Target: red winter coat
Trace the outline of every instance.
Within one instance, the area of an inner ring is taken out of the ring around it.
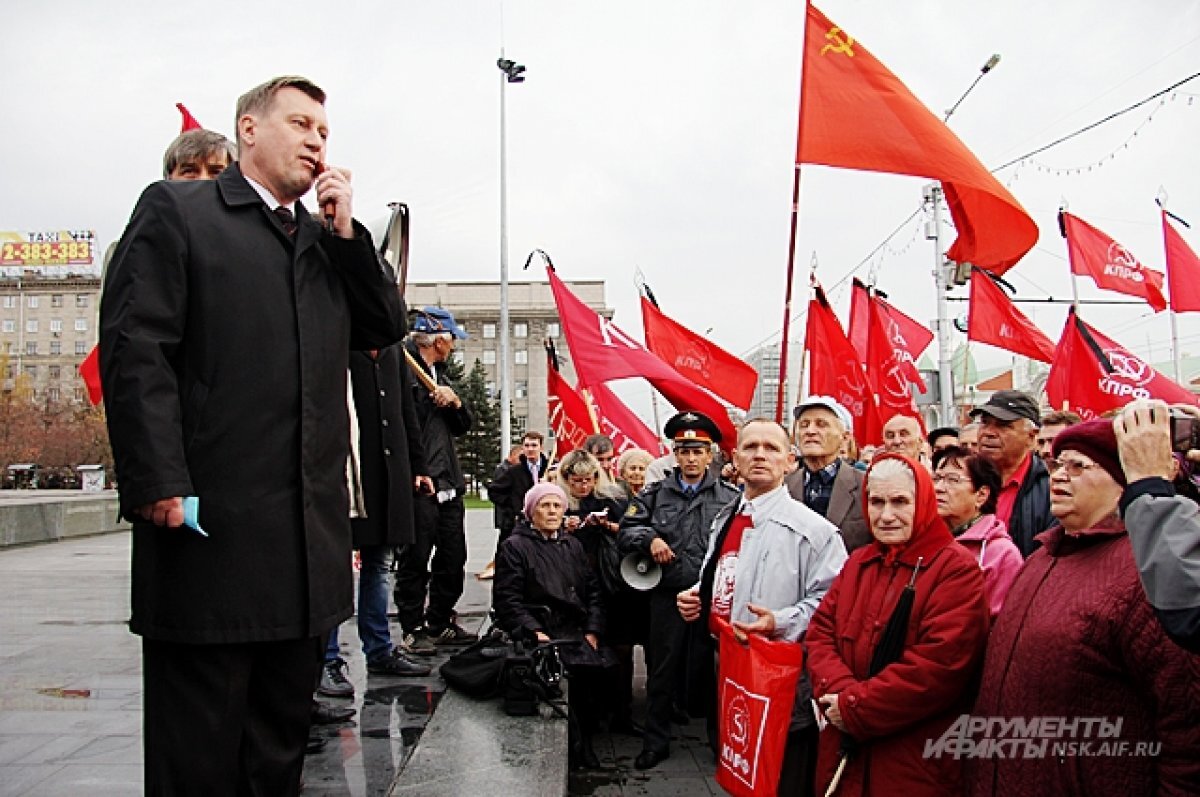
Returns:
[[[958,716],[968,711],[987,636],[989,618],[981,569],[969,553],[955,542],[944,522],[937,515],[931,480],[923,466],[896,455],[885,455],[875,459],[900,458],[909,464],[917,478],[916,513],[913,536],[905,546],[866,545],[853,553],[813,617],[805,641],[815,697],[837,692],[842,717],[852,736],[860,745],[842,776],[836,795],[960,795],[962,786],[962,764],[949,757],[926,759],[923,755],[927,740],[937,740]],[[903,588],[909,581],[919,557],[922,561],[915,582],[915,596],[902,656],[873,677],[868,677],[871,658]],[[839,762],[842,733],[830,725],[820,734],[816,792],[823,795]]]
[[[1031,555],[1010,590],[988,644],[982,683],[973,716],[1011,718],[1121,718],[1120,737],[1097,739],[1099,728],[1049,739],[1045,756],[970,760],[967,770],[970,795],[1020,795],[1024,797],[1083,795],[1090,797],[1200,794],[1200,657],[1173,644],[1162,630],[1143,591],[1124,527],[1115,517],[1075,538],[1058,526],[1037,537],[1043,545]],[[1065,755],[1055,744],[1088,742],[1096,749],[1105,742],[1128,743],[1129,750],[1115,755]],[[1138,743],[1162,743],[1155,756],[1135,755]]]

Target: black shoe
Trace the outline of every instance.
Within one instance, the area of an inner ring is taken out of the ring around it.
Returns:
[[[324,663],[319,685],[317,690],[320,694],[331,697],[338,697],[349,698],[354,696],[354,687],[347,677],[347,663],[340,658]]]
[[[306,743],[305,754],[312,755],[323,751],[327,745],[327,739],[319,736],[309,736]]]
[[[435,646],[466,646],[478,642],[478,635],[468,632],[452,620],[446,627],[438,630],[431,628],[426,628],[426,634]]]
[[[424,629],[417,629],[402,636],[400,647],[404,654],[410,656],[431,656],[436,655],[437,651],[432,640]]]
[[[311,723],[317,725],[322,725],[342,723],[352,718],[356,712],[355,708],[335,706],[320,702],[314,699],[312,703],[311,714]]]
[[[432,671],[430,666],[419,664],[406,657],[397,649],[393,649],[390,653],[376,660],[368,661],[367,668],[369,673],[379,675],[387,675],[403,677],[417,677],[429,675]]]
[[[642,751],[636,758],[634,762],[635,768],[639,770],[645,770],[653,768],[670,756],[668,751],[658,751],[646,749]]]

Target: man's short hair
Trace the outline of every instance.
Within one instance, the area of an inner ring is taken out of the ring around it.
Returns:
[[[791,437],[787,429],[780,423],[773,418],[766,416],[756,416],[746,420],[738,427],[739,437],[742,430],[753,424],[759,423],[768,424],[777,428],[782,431],[786,440],[791,444]]]
[[[1070,411],[1064,410],[1049,413],[1042,417],[1041,422],[1041,426],[1051,425],[1056,426],[1060,425],[1065,426],[1069,426],[1077,424],[1082,421],[1081,417],[1077,414]]]
[[[452,338],[451,334],[447,332],[443,333],[430,333],[426,332],[412,331],[409,335],[410,338],[417,347],[423,349],[432,348],[437,338],[441,337],[448,338]]]
[[[203,162],[212,154],[221,153],[225,154],[229,163],[235,162],[237,153],[234,144],[221,134],[211,130],[193,129],[182,133],[173,140],[164,154],[163,165],[163,178],[167,180],[175,169],[181,165],[193,162]]]
[[[264,114],[268,112],[277,93],[286,88],[298,89],[323,106],[326,99],[326,93],[314,83],[305,77],[294,76],[279,76],[251,89],[239,98],[236,105],[234,130],[238,130],[239,120],[246,114]],[[240,134],[237,142],[240,151]]]
[[[585,450],[594,455],[607,453],[613,451],[614,447],[613,442],[607,435],[601,434],[592,434],[585,439],[583,447]]]
[[[528,430],[523,435],[522,440],[533,440],[541,444],[544,442],[544,435],[536,430]]]

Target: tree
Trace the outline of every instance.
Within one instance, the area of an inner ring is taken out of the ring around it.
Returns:
[[[487,372],[480,360],[476,359],[471,371],[456,389],[473,414],[474,422],[472,428],[467,434],[456,440],[456,451],[471,492],[478,495],[479,487],[488,482],[501,458],[499,439],[499,417],[496,403],[488,397],[486,384]],[[459,373],[462,374],[462,366],[458,365]]]

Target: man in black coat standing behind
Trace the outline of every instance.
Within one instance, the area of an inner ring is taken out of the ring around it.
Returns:
[[[123,515],[133,522],[131,630],[143,637],[145,792],[149,794],[297,793],[313,692],[327,632],[352,612],[349,512],[345,467],[349,446],[346,377],[350,350],[386,346],[402,335],[405,321],[393,277],[380,266],[368,232],[352,218],[349,172],[324,166],[327,126],[322,90],[302,77],[272,79],[239,98],[236,117],[240,161],[213,181],[157,182],[143,193],[106,274],[101,314],[101,371]],[[298,199],[315,186],[327,227],[310,216]],[[198,520],[185,516],[198,503]]]

